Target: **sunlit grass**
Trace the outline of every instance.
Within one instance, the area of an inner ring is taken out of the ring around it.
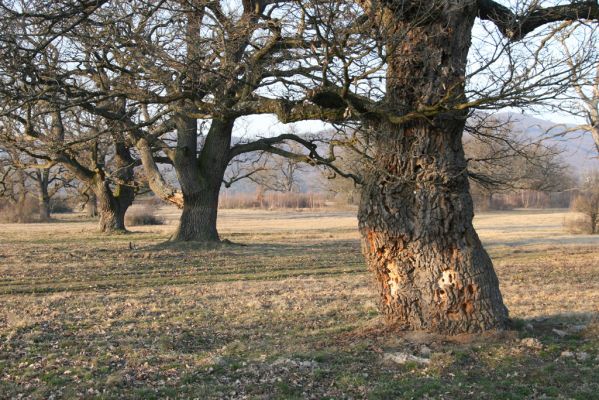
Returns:
[[[173,246],[163,244],[174,227],[172,214],[169,226],[135,227],[134,233],[112,237],[96,234],[93,222],[72,219],[47,225],[0,225],[0,398],[139,398],[190,397],[203,398],[450,398],[596,398],[599,391],[599,322],[599,238],[567,235],[561,228],[562,214],[555,212],[481,214],[475,223],[495,262],[505,300],[515,321],[515,331],[478,337],[448,338],[388,331],[379,321],[374,294],[361,256],[355,217],[349,212],[331,214],[248,211],[224,211],[219,222],[221,235],[240,245],[209,248],[191,245]],[[432,349],[430,366],[382,364],[381,352],[406,351],[417,355],[423,343]],[[538,350],[520,345],[522,337],[537,337],[544,346]],[[562,351],[585,352],[586,360],[561,357]],[[562,337],[554,333],[579,325],[579,330]]]

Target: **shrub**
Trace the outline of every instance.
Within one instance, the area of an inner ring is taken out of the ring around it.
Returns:
[[[227,193],[220,197],[219,202],[219,207],[225,209],[245,209],[249,208],[270,209],[292,209],[299,210],[306,209],[323,208],[325,205],[326,196],[318,193],[276,192],[270,192],[263,194],[253,194],[245,193],[229,194]]]
[[[153,208],[147,206],[139,209],[133,209],[129,211],[126,215],[125,219],[126,225],[131,226],[156,225],[161,225],[165,224],[165,220],[161,217],[156,215]]]
[[[51,213],[55,213],[59,214],[64,213],[69,213],[73,212],[73,208],[68,199],[64,197],[52,197],[50,200],[50,207]]]
[[[147,202],[149,205],[158,207],[159,206],[163,206],[168,204],[170,204],[159,197],[155,195],[153,195]]]
[[[39,205],[35,199],[28,197],[21,203],[14,203],[6,201],[2,201],[0,204],[0,222],[9,223],[30,223],[39,221]]]
[[[592,230],[590,218],[588,216],[579,214],[572,214],[565,217],[563,221],[563,226],[569,233],[578,234],[591,234]]]

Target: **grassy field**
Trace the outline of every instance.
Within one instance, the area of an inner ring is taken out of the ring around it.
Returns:
[[[165,210],[170,224],[156,227],[134,227],[131,234],[109,237],[95,233],[95,223],[73,217],[49,224],[0,225],[0,398],[107,398],[351,399],[435,398],[444,399],[599,398],[599,237],[568,235],[561,227],[565,213],[554,211],[490,213],[476,217],[478,231],[495,262],[505,300],[514,321],[514,330],[481,336],[441,337],[419,333],[400,333],[387,330],[378,317],[370,281],[360,254],[355,218],[351,212],[313,212],[223,211],[219,220],[222,237],[246,245],[199,249],[189,245],[171,246],[163,244],[174,227],[174,215]],[[386,353],[404,352],[416,355],[430,352],[428,365],[411,362],[402,365],[383,360]]]

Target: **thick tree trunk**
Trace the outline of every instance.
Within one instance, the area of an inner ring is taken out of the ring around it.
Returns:
[[[387,319],[408,329],[421,329],[450,334],[481,331],[504,327],[507,320],[507,310],[504,306],[491,260],[483,248],[472,224],[473,210],[458,126],[443,128],[434,128],[425,123],[413,125],[386,147],[395,146],[393,153],[380,153],[380,159],[385,167],[383,172],[374,174],[365,186],[359,213],[359,221],[364,253],[370,269],[374,272],[380,295],[380,307]]]
[[[472,225],[473,211],[462,144],[462,136],[467,112],[453,106],[465,102],[464,87],[466,58],[470,44],[470,35],[476,12],[476,1],[425,2],[431,13],[421,25],[413,25],[402,9],[387,12],[385,20],[389,22],[389,58],[386,101],[390,109],[402,115],[421,110],[434,110],[431,115],[400,123],[382,122],[372,125],[377,162],[364,187],[359,212],[359,222],[363,250],[370,268],[374,273],[380,296],[380,307],[387,320],[408,329],[422,329],[447,334],[475,332],[504,327],[507,321],[507,310],[503,303],[493,266]]]
[[[220,188],[211,191],[207,190],[195,195],[184,195],[184,203],[183,210],[178,227],[171,240],[174,241],[186,241],[215,242],[219,241],[219,237],[216,226],[218,206],[218,196]]]
[[[228,154],[230,146],[230,139],[234,121],[213,120],[205,142],[200,154],[196,156],[195,147],[197,142],[196,121],[188,118],[180,117],[178,124],[178,138],[180,146],[174,162],[183,195],[183,210],[177,230],[171,238],[172,241],[216,242],[220,240],[216,226],[217,220],[219,194],[225,170],[228,164]]]
[[[96,176],[96,181],[93,187],[94,192],[98,202],[99,224],[99,230],[104,233],[126,233],[125,220],[125,216],[126,212],[133,202],[135,193],[133,187],[122,185],[116,185],[114,190],[110,187],[110,183],[99,176]]]
[[[112,207],[105,203],[104,204],[101,200],[99,210],[99,228],[101,232],[106,233],[125,233],[126,231],[124,219],[126,210],[124,210],[118,207]]]
[[[100,182],[94,189],[98,202],[99,224],[99,230],[104,233],[125,233],[126,231],[124,217],[129,204],[121,204],[113,194],[109,186],[108,182]]]

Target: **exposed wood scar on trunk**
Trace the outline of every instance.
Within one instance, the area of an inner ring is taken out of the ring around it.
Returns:
[[[458,280],[457,275],[455,271],[451,269],[447,269],[442,272],[442,274],[437,283],[440,288],[451,287],[457,287],[459,283]]]
[[[166,200],[174,205],[179,209],[183,209],[184,203],[183,194],[180,192],[176,192],[170,196],[167,197]]]
[[[476,295],[478,291],[476,284],[471,283],[463,285],[463,281],[453,269],[442,270],[441,276],[437,282],[436,299],[441,311],[445,310],[445,312],[450,320],[458,320],[465,314],[466,316],[474,314],[475,309],[474,303],[476,299]]]
[[[388,278],[387,284],[389,288],[390,297],[387,298],[388,305],[391,300],[397,300],[398,294],[399,294],[400,286],[402,283],[402,279],[399,272],[399,268],[396,262],[392,261],[387,264],[387,270]]]

